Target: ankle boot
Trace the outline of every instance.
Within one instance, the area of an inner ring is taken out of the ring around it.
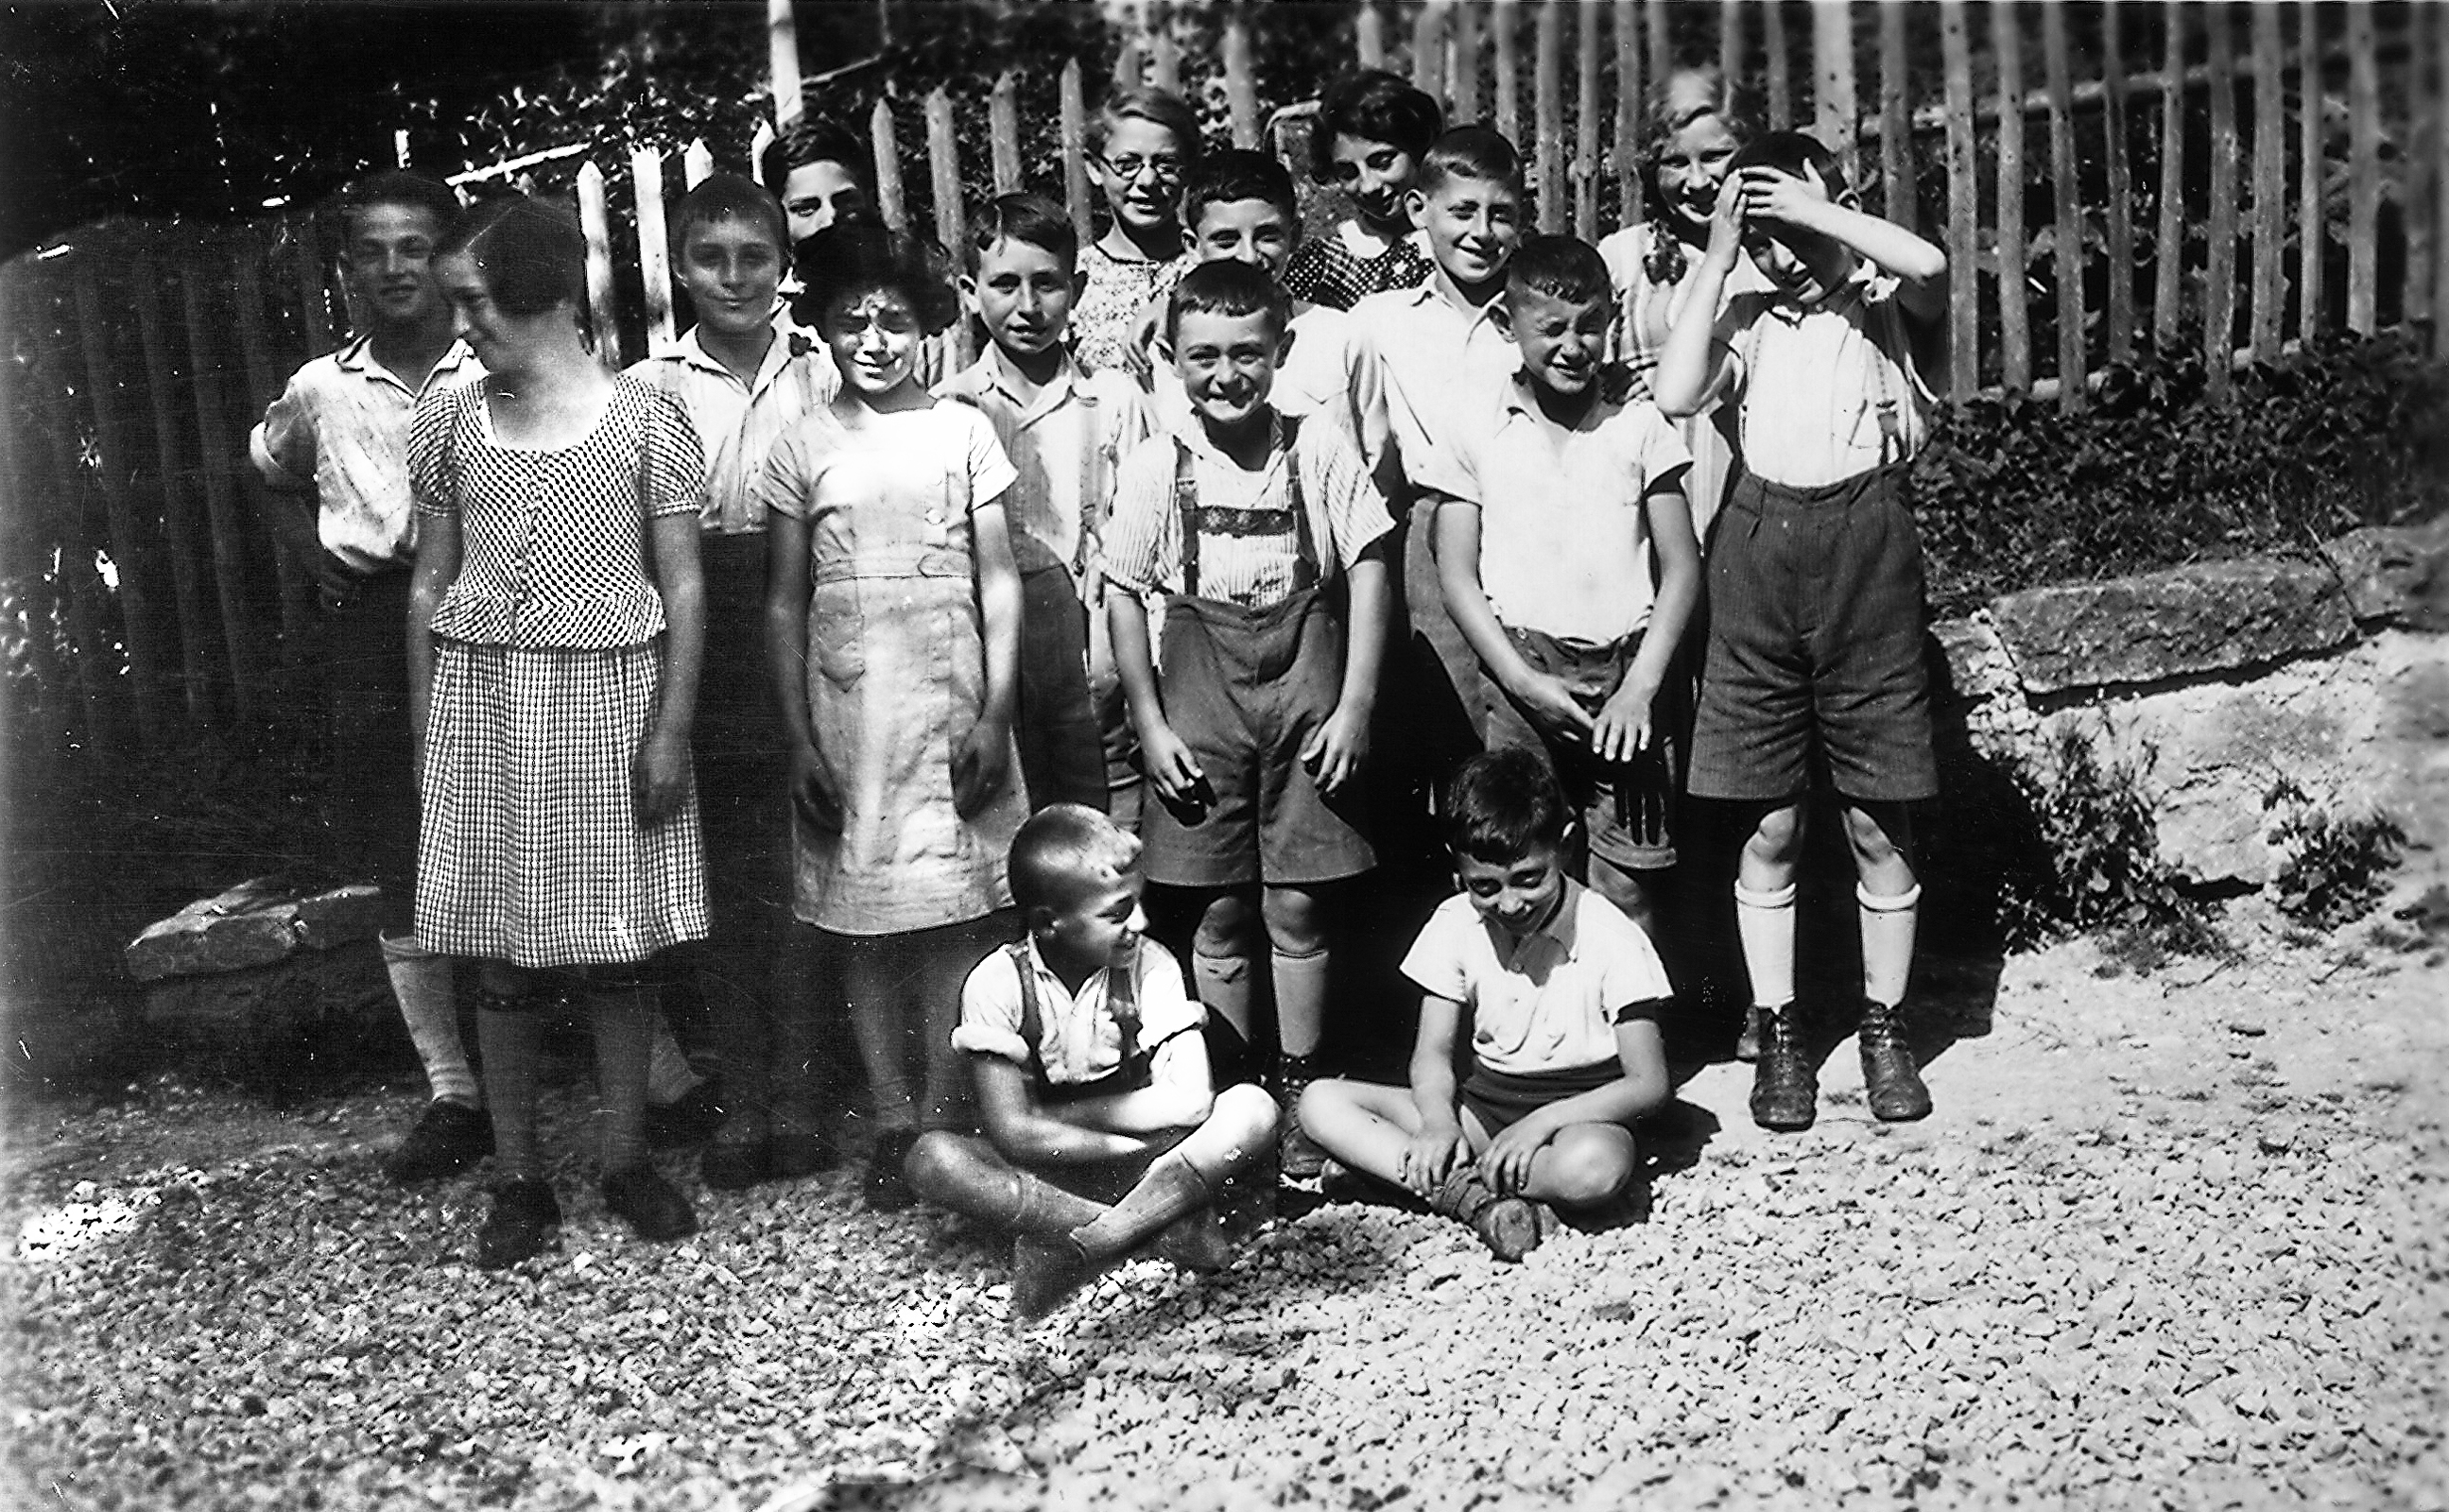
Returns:
[[[1774,1131],[1796,1131],[1810,1127],[1816,1116],[1817,1083],[1799,1005],[1791,1004],[1765,1013],[1753,1089],[1750,1098],[1750,1110],[1757,1125]]]
[[[1912,1055],[1899,1007],[1864,1000],[1859,1033],[1859,1046],[1869,1109],[1881,1121],[1910,1121],[1929,1116],[1934,1105]]]
[[[1299,1120],[1298,1106],[1302,1093],[1317,1079],[1316,1057],[1282,1056],[1275,1096],[1282,1113],[1278,1136],[1279,1174],[1289,1180],[1308,1180],[1318,1176],[1326,1153],[1308,1136]]]
[[[1475,1166],[1463,1166],[1451,1173],[1429,1201],[1432,1210],[1469,1225],[1497,1259],[1515,1264],[1539,1244],[1542,1234],[1540,1206],[1523,1197],[1502,1196],[1487,1185]]]
[[[1145,1242],[1186,1216],[1211,1205],[1214,1189],[1191,1163],[1169,1153],[1157,1158],[1127,1195],[1093,1219],[1059,1236],[1043,1237],[1023,1234],[1015,1242],[1012,1310],[1016,1322],[1032,1322],[1045,1315]]]

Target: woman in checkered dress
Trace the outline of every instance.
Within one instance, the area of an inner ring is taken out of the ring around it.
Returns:
[[[646,1238],[675,1238],[696,1228],[688,1203],[647,1166],[642,1127],[656,997],[642,967],[661,949],[707,933],[704,860],[688,750],[704,630],[696,527],[703,455],[685,411],[655,388],[604,371],[584,335],[585,239],[573,219],[518,196],[479,207],[442,244],[435,262],[460,334],[486,363],[487,378],[421,399],[413,424],[409,462],[421,535],[412,603],[412,695],[423,808],[415,927],[427,948],[480,963],[478,1026],[500,1177],[477,1247],[480,1266],[507,1266],[542,1250],[560,1215],[537,1149],[535,1109],[543,998],[584,995],[596,1037],[605,1202]]]

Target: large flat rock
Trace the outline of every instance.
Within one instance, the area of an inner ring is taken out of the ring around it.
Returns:
[[[2339,576],[2355,620],[2362,624],[2395,624],[2418,630],[2449,631],[2449,515],[2419,526],[2369,526],[2351,531],[2323,545],[2323,554]]]
[[[2086,688],[2150,685],[2198,675],[2271,664],[2340,645],[2355,635],[2355,622],[2338,577],[2325,565],[2256,559],[2193,565],[2094,584],[2057,586],[2004,596],[1992,603],[1993,617],[2027,694],[2044,695]]]
[[[258,877],[193,904],[145,928],[125,950],[128,975],[141,983],[268,966],[302,949],[326,950],[376,936],[384,904],[379,887],[357,884],[317,892],[292,889],[270,877]]]

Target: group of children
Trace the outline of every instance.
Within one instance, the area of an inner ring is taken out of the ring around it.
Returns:
[[[1743,804],[1750,817],[1732,899],[1753,1003],[1742,1034],[1764,1126],[1811,1122],[1816,1072],[1794,986],[1795,871],[1815,774],[1834,786],[1857,865],[1864,965],[1861,1045],[1874,1113],[1907,1120],[1930,1108],[1899,1020],[1917,913],[1907,806],[1934,794],[1917,545],[1895,480],[1917,441],[1944,286],[1936,247],[1857,208],[1836,157],[1800,134],[1755,136],[1713,72],[1663,83],[1642,160],[1652,217],[1599,245],[1525,233],[1520,157],[1487,126],[1445,127],[1427,95],[1377,71],[1340,83],[1318,117],[1313,176],[1348,193],[1353,219],[1306,243],[1290,175],[1264,153],[1206,150],[1182,100],[1144,88],[1107,99],[1088,148],[1111,224],[1084,245],[1059,204],[1009,193],[979,210],[959,257],[877,220],[857,140],[822,125],[784,133],[755,182],[719,174],[691,188],[671,220],[694,329],[615,379],[586,350],[584,248],[569,217],[515,196],[463,211],[399,174],[359,187],[345,219],[370,334],[300,373],[256,437],[267,478],[316,488],[326,607],[390,602],[405,648],[364,627],[350,657],[399,674],[422,806],[414,925],[384,947],[434,1099],[392,1166],[408,1180],[498,1158],[478,1263],[507,1266],[548,1244],[558,1211],[533,1139],[539,1004],[583,996],[596,1030],[606,1205],[651,1238],[691,1231],[689,1203],[645,1158],[649,1143],[705,1139],[704,1178],[721,1189],[827,1167],[844,1024],[864,1081],[869,1201],[928,1200],[1015,1234],[1014,1312],[1034,1317],[1143,1245],[1189,1267],[1225,1263],[1214,1205],[1226,1180],[1266,1168],[1408,1191],[1517,1260],[1561,1211],[1607,1212],[1635,1177],[1634,1122],[1668,1099],[1657,890],[1682,794]],[[1401,970],[1423,996],[1408,1089],[1327,1076],[1341,903],[1387,843],[1440,838],[1459,890],[1422,922]],[[720,1088],[690,1068],[658,1007],[677,986],[704,1005]],[[450,1014],[451,957],[476,963],[481,1093]],[[974,364],[936,375],[937,336],[965,317],[985,342]]]

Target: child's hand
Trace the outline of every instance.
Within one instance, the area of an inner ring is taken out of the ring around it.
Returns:
[[[1491,1189],[1507,1196],[1520,1193],[1529,1179],[1533,1157],[1553,1136],[1553,1132],[1535,1112],[1499,1133],[1478,1158],[1478,1167]]]
[[[999,721],[983,718],[976,722],[955,751],[952,765],[953,788],[956,814],[965,819],[977,815],[1004,789],[1010,775],[1010,729]]]
[[[1731,179],[1721,186],[1711,219],[1707,244],[1704,257],[1705,264],[1723,276],[1732,271],[1743,253],[1743,240],[1746,224],[1746,208],[1739,179]]]
[[[1726,186],[1740,202],[1745,220],[1759,220],[1772,227],[1806,225],[1816,211],[1829,203],[1826,188],[1815,178],[1801,178],[1763,164],[1743,169]],[[1729,196],[1722,189],[1722,201]]]
[[[1330,717],[1310,735],[1299,753],[1299,760],[1309,771],[1320,792],[1331,797],[1358,775],[1369,753],[1369,715],[1340,701]]]
[[[650,732],[633,754],[630,772],[635,817],[642,827],[656,825],[678,812],[685,801],[689,788],[690,765],[686,740],[671,738],[660,726]]]
[[[1651,713],[1656,689],[1633,678],[1628,678],[1604,705],[1591,736],[1591,751],[1604,761],[1622,764],[1649,747],[1652,737]]]
[[[1398,1158],[1398,1174],[1403,1186],[1423,1196],[1433,1194],[1456,1167],[1465,1148],[1459,1125],[1448,1122],[1441,1124],[1428,1124],[1411,1138]]]
[[[1141,732],[1142,756],[1147,775],[1162,799],[1177,805],[1194,801],[1205,787],[1205,774],[1187,744],[1164,720],[1156,720]]]
[[[794,747],[789,759],[788,789],[796,808],[807,820],[820,830],[839,832],[844,824],[839,784],[821,755],[813,744],[803,742]]]
[[[1524,684],[1510,691],[1543,733],[1577,743],[1586,743],[1591,737],[1594,723],[1562,681],[1552,675],[1533,670]]]

